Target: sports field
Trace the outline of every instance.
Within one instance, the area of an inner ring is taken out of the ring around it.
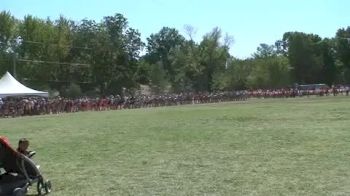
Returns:
[[[20,137],[27,137],[31,142],[31,148],[39,152],[34,159],[40,164],[45,176],[53,182],[53,195],[63,196],[108,195],[262,195],[270,196],[277,195],[350,195],[350,97],[322,97],[314,98],[251,100],[242,102],[141,109],[99,112],[94,112],[0,119],[0,134],[8,137],[14,147]]]

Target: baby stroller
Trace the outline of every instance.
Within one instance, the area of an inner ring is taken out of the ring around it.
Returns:
[[[44,181],[44,179],[39,170],[37,165],[28,157],[18,152],[12,148],[9,144],[7,139],[3,137],[0,137],[0,196],[25,196],[27,192],[29,186],[36,184],[37,188],[38,195],[42,195],[47,194],[51,192],[51,182],[48,180]]]

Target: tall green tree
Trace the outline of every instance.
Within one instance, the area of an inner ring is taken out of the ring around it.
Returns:
[[[159,62],[162,64],[167,76],[168,77],[170,82],[173,84],[175,83],[175,68],[173,67],[169,57],[172,49],[183,46],[185,39],[175,28],[163,27],[159,32],[155,34],[151,34],[149,38],[147,38],[147,54],[146,59],[149,63],[154,65],[155,64]]]
[[[46,62],[49,61],[56,61],[56,55],[57,51],[54,45],[56,36],[54,24],[50,19],[44,20],[28,15],[24,19],[19,26],[19,35],[23,41],[17,51],[18,55],[17,60],[17,73],[20,75],[19,78],[21,80],[25,79],[24,83],[28,83],[32,86],[39,87],[45,86],[45,88],[48,88],[48,83],[50,80],[51,72],[54,65]]]
[[[254,58],[265,58],[275,56],[277,55],[277,51],[275,46],[274,45],[270,45],[263,43],[257,48],[257,50],[253,55]]]
[[[137,85],[133,79],[134,74],[137,70],[137,60],[139,57],[139,51],[143,46],[140,37],[140,33],[132,28],[129,28],[127,20],[122,14],[116,14],[112,16],[105,17],[100,26],[97,36],[95,46],[96,49],[94,55],[94,69],[93,73],[95,74],[96,82],[103,94],[107,94],[121,92],[123,88],[135,88]]]
[[[228,59],[230,58],[229,49],[227,45],[221,44],[220,39],[222,35],[220,28],[214,28],[212,31],[204,36],[203,39],[199,45],[200,55],[200,63],[204,68],[202,75],[200,78],[200,83],[204,84],[204,88],[199,90],[212,91],[213,78],[214,74],[217,74],[225,70]]]
[[[15,48],[16,29],[18,25],[18,21],[10,14],[10,12],[3,11],[1,12],[0,13],[0,75],[4,74],[7,71],[13,71],[12,65],[13,63],[13,55]]]
[[[322,67],[321,74],[322,78],[321,82],[328,84],[330,86],[334,84],[335,84],[338,71],[337,67],[336,66],[336,60],[334,46],[334,40],[325,38],[326,39],[323,39],[319,45],[319,54],[321,58]]]
[[[339,62],[339,66],[341,77],[341,81],[344,82],[349,83],[350,81],[350,27],[346,27],[348,28],[343,28],[339,29],[336,33],[335,40],[335,44],[336,56]]]
[[[100,31],[100,25],[93,20],[84,19],[78,23],[74,23],[72,30],[72,46],[69,53],[68,61],[74,63],[78,63],[80,66],[75,66],[74,73],[73,77],[75,78],[75,82],[81,84],[83,90],[87,91],[91,91],[96,87],[94,69],[93,63],[94,61],[95,53],[100,45],[97,39]],[[97,55],[96,58],[100,58]]]
[[[302,32],[286,32],[283,37],[283,41],[288,43],[288,56],[289,62],[292,68],[294,73],[295,81],[302,84],[305,83],[318,83],[322,81],[321,75],[322,69],[322,59],[317,53],[318,48],[320,43],[322,39],[318,35],[301,33]]]
[[[199,46],[191,40],[185,42],[184,45],[171,49],[170,57],[171,65],[174,69],[175,74],[174,77],[174,82],[172,85],[173,90],[176,92],[182,92],[187,91],[198,90],[199,83],[198,78],[202,73],[204,69],[199,60],[200,56]]]
[[[252,71],[253,67],[253,59],[244,59],[246,60],[233,59],[229,65],[228,69],[225,73],[229,79],[228,87],[227,85],[228,90],[240,90],[248,88],[248,83],[247,85],[249,75]]]
[[[254,64],[251,72],[248,78],[247,86],[253,88],[279,88],[289,86],[291,81],[290,78],[290,68],[289,63],[287,58],[283,56],[271,56],[254,60]]]

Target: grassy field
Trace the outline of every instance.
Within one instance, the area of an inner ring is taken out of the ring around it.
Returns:
[[[350,97],[324,97],[322,98],[309,98],[254,100],[243,102],[131,110],[81,113],[28,117],[12,119],[0,119],[0,135],[7,135],[14,146],[20,137],[27,137],[31,142],[31,148],[38,152],[35,159],[40,164],[45,176],[52,180],[54,189],[52,195],[64,196],[93,195],[262,195],[270,196],[277,195],[350,195]]]

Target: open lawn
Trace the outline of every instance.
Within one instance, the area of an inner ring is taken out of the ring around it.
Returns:
[[[39,152],[34,159],[40,164],[45,176],[53,181],[53,195],[61,196],[110,195],[262,195],[270,196],[277,195],[350,195],[350,97],[322,97],[314,98],[252,100],[244,102],[227,103],[115,111],[93,112],[28,117],[11,119],[0,119],[0,135],[8,136],[14,147],[20,137],[27,137],[31,142],[31,148]]]

